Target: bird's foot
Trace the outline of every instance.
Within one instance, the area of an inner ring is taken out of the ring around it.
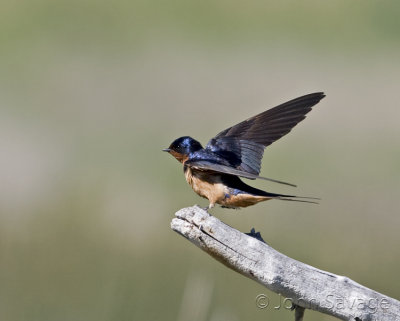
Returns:
[[[202,209],[204,209],[208,214],[209,212],[209,210],[213,208],[215,205],[216,204],[211,204],[210,202],[209,206],[208,206]]]

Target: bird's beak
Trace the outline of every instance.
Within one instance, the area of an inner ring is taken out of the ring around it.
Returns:
[[[166,152],[170,152],[172,150],[169,148],[164,148],[166,149],[162,149],[162,151]]]

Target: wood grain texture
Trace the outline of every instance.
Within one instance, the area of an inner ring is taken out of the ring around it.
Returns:
[[[277,251],[268,245],[225,224],[197,206],[182,209],[176,213],[176,217],[171,221],[171,228],[186,238],[226,266],[248,277],[265,286],[272,291],[292,300],[295,305],[325,313],[343,320],[362,321],[400,321],[400,302],[361,285],[346,277],[327,272],[295,260]]]

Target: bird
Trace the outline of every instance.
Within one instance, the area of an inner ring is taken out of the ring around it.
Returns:
[[[222,207],[237,209],[254,205],[260,202],[274,199],[312,203],[316,203],[317,198],[273,193],[255,188],[245,183],[241,178],[253,180],[261,179],[292,186],[296,185],[278,180],[259,176],[265,148],[291,131],[311,111],[313,106],[326,96],[322,91],[302,96],[279,105],[254,116],[222,131],[208,141],[204,148],[201,143],[189,136],[184,136],[176,139],[163,151],[169,153],[182,164],[185,177],[187,182],[197,194],[209,200],[209,205],[204,209],[209,210],[219,203]]]

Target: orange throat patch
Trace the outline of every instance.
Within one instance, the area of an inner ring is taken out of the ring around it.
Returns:
[[[189,157],[188,155],[182,154],[175,151],[171,150],[170,153],[172,156],[176,158],[179,162],[184,163]]]

